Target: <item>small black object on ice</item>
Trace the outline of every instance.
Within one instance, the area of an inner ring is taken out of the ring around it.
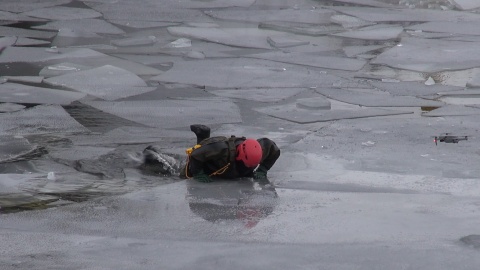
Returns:
[[[434,136],[433,135],[435,144],[437,145],[438,142],[453,143],[457,143],[462,140],[468,140],[468,136],[464,136],[450,135],[450,133],[445,133],[439,136]]]

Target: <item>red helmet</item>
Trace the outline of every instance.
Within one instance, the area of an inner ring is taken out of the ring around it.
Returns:
[[[245,165],[246,166],[250,168],[256,167],[260,162],[262,157],[263,152],[261,147],[258,141],[254,139],[246,139],[246,140],[241,143],[241,144],[237,146],[237,155],[236,160],[242,160]]]

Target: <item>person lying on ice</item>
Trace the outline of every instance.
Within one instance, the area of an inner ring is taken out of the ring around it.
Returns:
[[[223,136],[210,137],[210,128],[203,125],[191,125],[190,128],[197,136],[197,144],[191,148],[187,149],[187,160],[185,165],[180,171],[180,177],[185,178],[193,178],[198,181],[206,183],[212,182],[212,178],[217,178],[232,179],[244,177],[252,177],[257,180],[266,180],[268,171],[274,164],[280,155],[280,150],[273,141],[267,138],[261,138],[257,140],[249,138],[232,136],[228,138]],[[144,151],[145,163],[149,162],[149,156],[155,156],[151,154],[154,148],[148,147]]]

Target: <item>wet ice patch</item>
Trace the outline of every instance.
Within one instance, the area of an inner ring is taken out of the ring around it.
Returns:
[[[464,88],[453,86],[443,85],[437,84],[430,86],[424,84],[420,82],[389,82],[373,81],[368,82],[373,86],[377,88],[388,92],[393,95],[400,96],[420,96],[436,94],[440,92],[454,91],[455,92],[462,90]]]
[[[62,107],[50,105],[52,106],[39,106],[23,111],[0,115],[0,134],[8,134],[23,135],[34,134],[57,133],[89,132],[89,130],[82,126],[67,113]]]
[[[297,99],[296,104],[297,107],[302,109],[317,110],[321,109],[322,110],[327,110],[331,109],[331,104],[329,100],[323,97],[315,97],[311,98]]]
[[[155,87],[147,87],[147,85],[141,78],[134,74],[123,69],[110,65],[105,65],[105,66],[58,76],[45,79],[45,83],[56,86],[61,86],[92,95],[107,100],[114,100],[144,93],[155,90]]]
[[[391,67],[429,73],[452,70],[461,70],[480,66],[480,55],[477,54],[478,48],[477,44],[471,42],[449,41],[429,39],[409,38],[403,38],[400,44],[382,53],[370,62],[373,64],[380,64],[387,65]]]
[[[413,97],[403,96],[395,96],[388,94],[380,92],[381,93],[368,93],[362,92],[362,89],[352,89],[348,90],[344,89],[335,89],[321,88],[316,90],[317,92],[329,98],[348,103],[353,104],[370,107],[439,107],[444,105],[444,103],[436,101],[422,99]]]
[[[91,69],[93,67],[90,67],[82,65],[72,63],[64,62],[65,63],[61,63],[47,66],[41,69],[39,73],[40,76],[49,77],[58,76],[66,74],[83,70]]]
[[[102,14],[96,11],[90,9],[59,6],[57,7],[53,7],[38,9],[23,13],[28,16],[34,17],[51,20],[69,20],[82,19],[102,17]]]
[[[369,26],[362,28],[345,32],[337,33],[331,35],[341,37],[358,39],[367,40],[388,40],[397,39],[403,31],[403,27],[398,25],[391,25],[379,24],[377,25]]]
[[[50,30],[58,30],[63,28],[67,28],[71,29],[75,31],[81,31],[94,33],[105,34],[126,34],[123,30],[103,20],[99,19],[73,19],[71,20],[53,21],[41,26],[37,26],[31,27],[35,29]]]
[[[341,70],[354,71],[360,70],[366,63],[366,61],[362,60],[331,56],[321,56],[313,54],[294,52],[287,53],[281,52],[269,52],[267,53],[263,53],[250,55],[246,57],[249,57],[274,61],[293,64],[301,65],[324,68]]]
[[[247,89],[225,90],[213,90],[208,92],[216,95],[225,97],[242,99],[254,101],[265,102],[277,102],[289,98],[298,94],[306,90],[306,88],[264,88],[258,89],[254,88],[252,89]]]
[[[13,83],[7,83],[3,84],[0,84],[0,102],[5,102],[25,104],[52,104],[65,105],[69,104],[74,101],[78,100],[86,96],[86,94],[76,92],[52,89],[40,87],[36,87],[25,85]]]
[[[5,79],[9,82],[25,83],[38,84],[42,83],[44,77],[40,76],[2,76],[0,78]]]
[[[474,247],[472,248],[480,249],[480,235],[470,235],[460,238],[460,242],[468,246]]]
[[[98,109],[111,114],[151,127],[168,128],[189,126],[192,123],[202,123],[206,125],[226,123],[238,123],[242,122],[240,115],[238,106],[231,102],[224,100],[159,100],[157,101],[134,101],[114,102],[92,101],[84,101],[84,103]]]

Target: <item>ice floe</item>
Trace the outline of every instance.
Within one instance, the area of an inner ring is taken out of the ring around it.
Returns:
[[[353,59],[341,57],[329,56],[322,56],[313,54],[294,52],[287,53],[281,52],[270,52],[264,53],[251,55],[247,56],[254,58],[274,61],[292,64],[302,65],[322,68],[342,70],[355,71],[360,70],[366,63],[366,61],[357,59]]]
[[[413,113],[413,111],[403,110],[392,110],[372,108],[358,109],[334,110],[322,110],[300,109],[294,104],[292,105],[273,106],[271,107],[255,108],[254,110],[271,116],[300,124],[304,124],[345,119],[352,119],[370,117],[394,115],[407,114]]]
[[[430,86],[424,84],[419,82],[389,82],[373,81],[368,82],[373,86],[377,88],[388,92],[393,95],[400,96],[422,96],[436,94],[440,92],[455,91],[455,92],[459,91],[463,89],[462,87],[452,86],[437,84]]]
[[[352,57],[369,52],[381,49],[386,47],[388,46],[382,45],[368,45],[366,46],[344,46],[343,49],[344,52],[347,57]]]
[[[82,65],[71,63],[66,62],[57,64],[54,65],[50,65],[45,67],[40,70],[39,75],[45,77],[50,77],[63,75],[69,73],[75,72],[83,70],[91,69],[93,67],[90,67]]]
[[[176,63],[173,68],[162,74],[151,78],[152,81],[156,81],[164,83],[176,83],[193,85],[201,87],[236,88],[251,88],[255,87],[272,88],[290,88],[323,86],[344,85],[348,85],[350,81],[336,76],[317,71],[316,76],[311,76],[311,70],[301,66],[280,63],[269,61],[254,59],[238,59],[226,59],[195,61],[190,62],[186,61]]]
[[[6,102],[8,103],[1,103],[0,106],[0,112],[4,113],[7,112],[13,112],[20,111],[26,108],[24,105],[22,105],[14,103],[10,103]]]
[[[51,20],[72,20],[93,18],[97,18],[102,16],[102,14],[98,12],[91,9],[79,8],[59,6],[55,7],[51,7],[33,10],[28,12],[22,13],[28,16]]]
[[[74,119],[59,105],[49,105],[47,106],[41,105],[23,111],[0,115],[0,134],[22,135],[54,133],[64,133],[89,132],[89,130],[82,126]]]
[[[311,97],[313,98],[309,98],[297,99],[296,104],[297,107],[302,109],[319,110],[319,109],[324,110],[330,110],[331,108],[331,103],[327,98],[321,97]]]
[[[51,104],[66,105],[72,102],[83,98],[87,94],[81,93],[40,87],[36,87],[25,85],[13,83],[5,83],[0,85],[0,102],[6,102],[24,104]]]
[[[5,79],[9,82],[15,82],[26,83],[39,84],[43,82],[44,77],[40,76],[2,76],[4,77],[0,77],[1,78]]]
[[[467,107],[462,105],[446,105],[431,111],[423,113],[422,115],[424,116],[433,117],[456,116],[476,115],[480,114],[480,108]]]
[[[435,32],[455,34],[468,35],[480,35],[480,30],[478,27],[478,22],[474,21],[441,21],[439,22],[429,22],[421,24],[414,25],[406,27],[406,29],[413,30],[419,30],[429,32]]]
[[[395,96],[385,93],[368,93],[361,89],[344,89],[324,88],[320,88],[315,91],[329,98],[348,103],[369,107],[439,107],[444,105],[444,103],[436,101],[428,100],[406,96]]]
[[[147,101],[131,101],[117,102],[95,101],[84,101],[83,103],[108,113],[151,127],[168,128],[189,126],[192,123],[203,123],[206,125],[226,123],[238,123],[242,122],[238,106],[231,102],[224,100],[149,100]]]
[[[336,25],[321,25],[306,23],[291,22],[277,21],[269,21],[267,22],[261,22],[258,26],[258,28],[292,33],[300,35],[315,36],[320,36],[338,32],[345,30],[341,27]]]
[[[10,36],[25,37],[32,38],[45,39],[49,39],[53,38],[56,34],[56,33],[44,31],[40,31],[27,29],[22,29],[11,27],[4,26],[0,26],[0,36]]]
[[[392,48],[387,50],[379,55],[370,62],[373,64],[381,64],[396,68],[411,70],[421,72],[426,72],[431,73],[443,71],[466,69],[476,67],[480,67],[480,55],[477,54],[478,48],[478,44],[470,42],[453,41],[413,38],[402,38],[400,44]]]
[[[253,101],[264,102],[277,102],[289,98],[298,94],[306,90],[306,88],[260,88],[258,89],[255,88],[251,89],[247,89],[225,90],[212,90],[208,92],[220,96],[232,98],[244,99]]]
[[[120,68],[110,65],[106,65],[101,67],[66,74],[45,79],[45,83],[52,85],[65,87],[107,100],[114,100],[144,93],[154,90],[156,87],[148,87],[144,80],[132,73]]]
[[[378,25],[369,26],[362,28],[339,33],[331,34],[335,36],[347,38],[352,38],[366,40],[388,40],[397,39],[403,31],[403,27],[398,25],[394,25],[376,24]]]
[[[0,10],[8,11],[16,13],[27,12],[33,10],[61,5],[65,5],[70,3],[73,1],[71,0],[32,0],[28,1],[22,0],[21,1],[17,0],[3,0],[0,4]]]
[[[54,21],[38,26],[33,26],[32,29],[51,30],[58,30],[64,28],[73,29],[71,30],[82,32],[87,32],[103,34],[109,34],[118,35],[125,34],[125,31],[101,19],[74,19],[70,20]]]
[[[452,3],[458,8],[462,10],[469,10],[473,9],[480,8],[480,4],[478,1],[474,0],[451,0]]]
[[[210,16],[217,19],[236,21],[243,22],[262,23],[260,22],[276,21],[300,23],[313,24],[330,24],[330,16],[334,15],[334,12],[325,9],[305,10],[282,9],[280,10],[218,10],[205,12]]]

